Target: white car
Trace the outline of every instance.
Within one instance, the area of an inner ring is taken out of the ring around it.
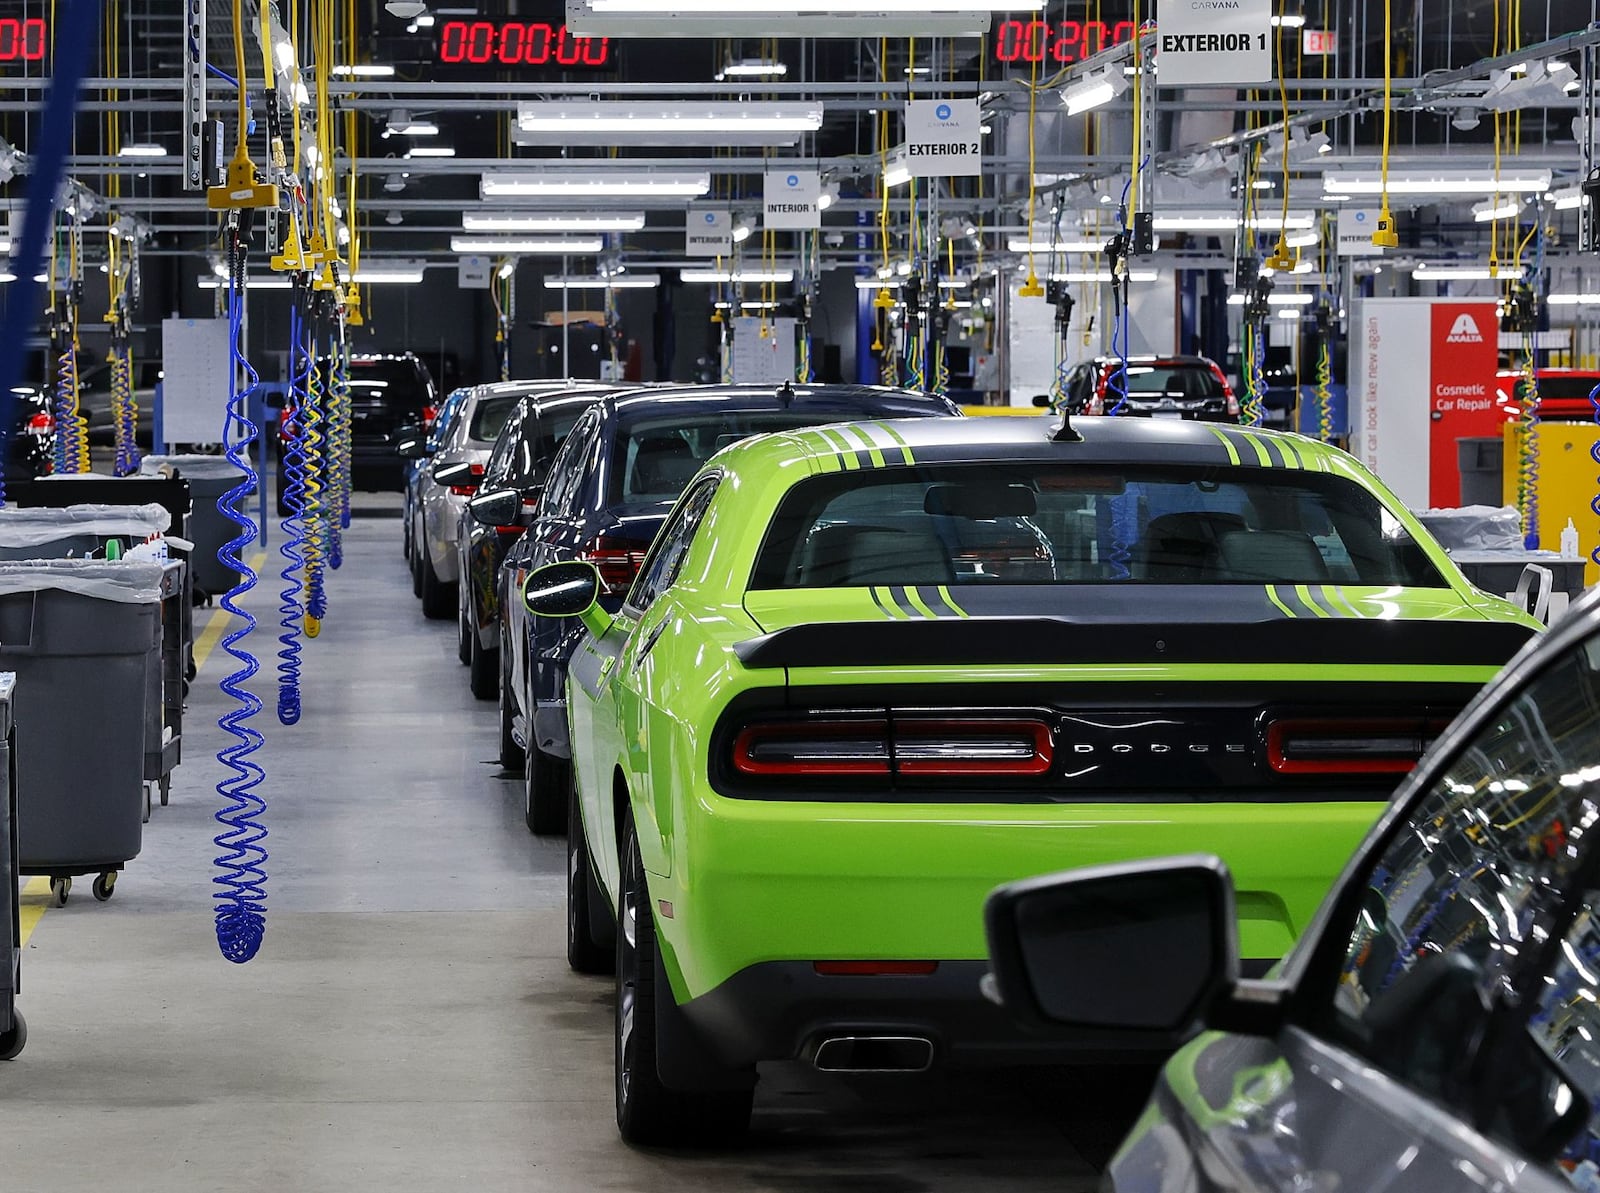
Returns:
[[[443,620],[455,614],[460,571],[457,547],[457,525],[467,498],[474,493],[496,438],[521,397],[548,388],[560,388],[566,383],[542,381],[483,384],[469,389],[442,442],[423,464],[411,513],[411,561],[417,594],[421,597],[424,617]]]

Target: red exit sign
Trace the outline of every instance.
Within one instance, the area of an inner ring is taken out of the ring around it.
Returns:
[[[1337,54],[1338,35],[1336,30],[1320,30],[1305,28],[1302,32],[1302,50],[1304,54],[1325,56]]]

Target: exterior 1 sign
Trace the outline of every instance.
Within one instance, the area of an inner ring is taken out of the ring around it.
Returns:
[[[715,209],[692,208],[688,210],[686,228],[686,255],[692,257],[716,257],[732,255],[733,247],[733,232],[731,211],[725,208]]]
[[[1272,0],[1161,0],[1158,11],[1158,36],[1157,80],[1163,86],[1204,85],[1271,81],[1273,74]]]
[[[981,122],[978,100],[947,100],[908,101],[905,108],[906,163],[913,177],[977,176],[982,173],[980,136]]]
[[[820,173],[816,169],[777,165],[764,174],[764,204],[763,227],[770,229],[816,229],[821,227],[821,210],[819,204],[821,189]]]

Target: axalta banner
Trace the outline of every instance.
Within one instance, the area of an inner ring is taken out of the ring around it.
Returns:
[[[1419,298],[1379,298],[1360,301],[1350,340],[1351,409],[1356,422],[1351,428],[1350,449],[1412,508],[1460,504],[1457,439],[1498,435],[1504,419],[1496,413],[1497,321],[1494,302]]]

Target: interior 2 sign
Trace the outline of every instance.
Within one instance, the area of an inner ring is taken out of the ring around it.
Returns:
[[[978,176],[982,173],[980,136],[981,122],[978,100],[941,99],[908,102],[905,109],[906,163],[912,177]]]
[[[1273,79],[1273,55],[1272,0],[1161,0],[1158,9],[1158,36],[1157,79],[1161,87],[1264,82]]]

